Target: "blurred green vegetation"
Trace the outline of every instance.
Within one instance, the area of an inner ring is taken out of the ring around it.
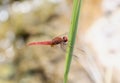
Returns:
[[[68,32],[70,23],[72,6],[72,1],[74,0],[0,0],[0,83],[63,83],[64,70],[65,58],[65,52],[63,52],[59,46],[56,46],[52,48],[51,46],[34,46],[30,47],[25,45],[28,43],[28,42],[50,40],[55,37],[65,33]],[[82,3],[84,3],[82,11],[84,11],[85,12],[81,14],[81,23],[80,27],[84,30],[79,30],[82,34],[88,25],[89,26],[93,19],[96,13],[100,14],[100,12],[94,12],[99,9],[97,9],[98,5],[97,6],[95,2],[93,6],[93,2],[98,1],[99,4],[100,0],[86,0]],[[80,66],[80,68],[73,60],[71,67],[73,69],[71,69],[69,78],[68,83],[93,83],[93,82],[84,69]]]
[[[55,36],[55,33],[60,33],[60,28],[58,28],[56,24],[57,20],[60,16],[57,14],[56,9],[57,8],[59,3],[57,2],[53,2],[49,0],[0,0],[1,9],[0,12],[0,83],[56,83],[55,81],[61,78],[57,77],[54,81],[54,77],[57,72],[51,73],[55,70],[53,65],[57,64],[55,63],[57,58],[60,59],[61,54],[65,54],[61,51],[61,53],[59,54],[60,51],[54,50],[56,49],[51,50],[51,47],[47,47],[47,48],[43,46],[39,47],[28,47],[25,45],[29,42],[34,40],[37,41],[50,39]],[[51,66],[53,68],[50,70]],[[60,63],[60,61],[57,62]],[[55,53],[54,55],[52,54]]]

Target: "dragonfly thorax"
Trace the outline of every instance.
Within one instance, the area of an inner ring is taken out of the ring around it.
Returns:
[[[61,44],[59,43],[63,42],[63,39],[61,37],[57,37],[52,40],[52,45]]]

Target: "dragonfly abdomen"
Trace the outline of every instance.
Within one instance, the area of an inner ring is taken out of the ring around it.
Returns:
[[[52,42],[51,41],[47,41],[45,42],[32,42],[27,45],[52,45]]]

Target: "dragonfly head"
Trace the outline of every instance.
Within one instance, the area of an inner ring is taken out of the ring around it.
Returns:
[[[65,35],[63,38],[64,43],[65,42],[69,41],[68,40],[68,39]]]

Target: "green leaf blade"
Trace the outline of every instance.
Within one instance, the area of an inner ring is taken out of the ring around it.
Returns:
[[[81,0],[74,0],[73,5],[73,10],[71,22],[70,30],[69,35],[69,39],[68,37],[69,40],[66,54],[66,63],[65,68],[64,79],[64,83],[67,83],[69,71],[70,70],[70,66],[72,59],[72,58],[74,47],[76,37],[78,22],[79,15],[81,4]]]

